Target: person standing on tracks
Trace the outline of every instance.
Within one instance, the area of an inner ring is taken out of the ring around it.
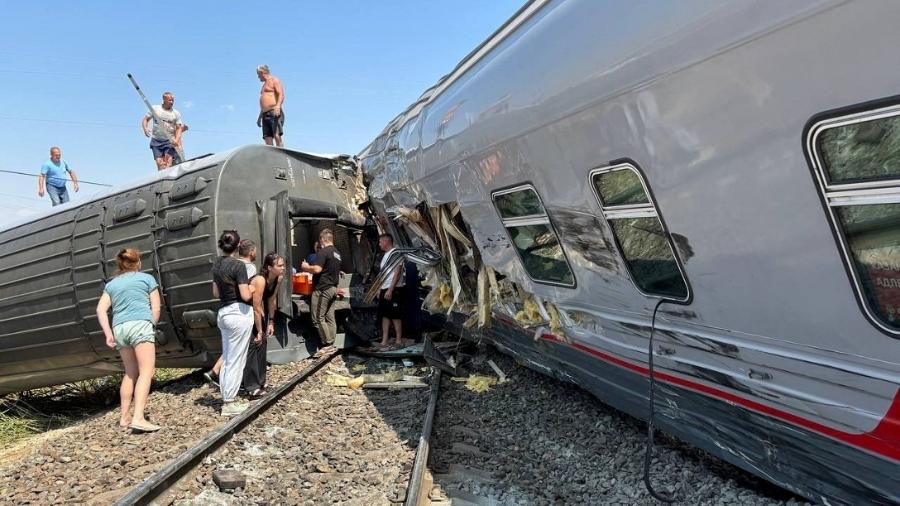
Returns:
[[[277,308],[277,289],[282,281],[285,268],[285,259],[276,252],[269,252],[264,259],[260,274],[251,278],[251,286],[253,290],[253,303],[255,330],[254,336],[249,345],[248,356],[243,377],[243,385],[251,398],[258,398],[266,395],[266,357],[268,336],[274,335],[275,329],[275,312]]]
[[[222,253],[216,260],[212,268],[213,286],[213,296],[220,299],[220,308],[218,312],[217,324],[222,336],[222,356],[223,362],[219,384],[223,402],[221,412],[222,416],[235,416],[246,410],[250,405],[237,400],[247,356],[248,345],[253,328],[252,296],[245,264],[234,256],[240,244],[240,236],[236,230],[225,230],[218,239],[218,246]]]
[[[301,271],[313,273],[314,288],[311,298],[311,313],[313,325],[317,329],[322,347],[316,355],[333,352],[335,339],[337,331],[334,306],[337,296],[337,285],[340,278],[341,256],[333,244],[334,237],[332,231],[326,228],[320,234],[319,238],[320,248],[316,255],[316,260],[314,264],[303,261],[301,265]]]
[[[79,185],[75,171],[70,168],[67,162],[61,158],[61,149],[55,146],[50,148],[50,159],[45,162],[42,166],[38,180],[38,196],[43,197],[45,189],[51,200],[52,206],[69,202],[69,197],[66,185],[69,176],[73,183],[73,191],[79,192]]]
[[[280,79],[270,74],[268,65],[259,65],[256,69],[258,79],[263,83],[260,92],[260,111],[256,125],[262,128],[264,142],[268,145],[283,146],[283,140],[284,112],[282,107],[285,97],[284,89]]]
[[[248,280],[257,275],[257,268],[255,263],[257,258],[257,247],[254,241],[249,239],[242,239],[239,245],[237,253],[238,259],[244,263],[247,271]]]
[[[257,256],[257,249],[255,243],[249,239],[242,239],[238,247],[237,254],[238,259],[243,262],[246,268],[248,279],[252,279],[257,273],[257,268],[255,264]],[[219,387],[219,377],[223,363],[223,359],[221,355],[212,368],[204,373],[205,379],[217,387]]]
[[[125,369],[120,390],[121,407],[120,426],[129,427],[135,432],[154,432],[161,428],[145,420],[144,413],[155,368],[155,326],[160,317],[161,299],[157,283],[154,277],[141,272],[142,265],[140,251],[126,247],[116,255],[118,273],[105,287],[96,308],[98,321],[105,335],[107,346],[118,349]],[[133,397],[134,403],[134,415],[130,417],[129,410]],[[110,306],[113,316],[111,329],[108,317]]]
[[[403,262],[401,260],[392,271],[384,276],[380,289],[378,311],[381,320],[382,334],[381,347],[388,347],[390,343],[389,338],[391,325],[394,329],[396,346],[402,346],[403,289],[405,285],[404,268]],[[383,272],[388,264],[391,256],[395,249],[393,235],[384,232],[379,238],[379,247],[384,253],[379,267]]]
[[[184,128],[180,112],[174,109],[175,96],[167,91],[162,96],[162,104],[152,106],[153,111],[146,114],[142,121],[142,128],[145,136],[150,138],[150,145],[158,170],[164,170],[181,161],[178,151],[181,147],[181,139]],[[152,119],[153,126],[152,133],[149,128],[149,124]]]

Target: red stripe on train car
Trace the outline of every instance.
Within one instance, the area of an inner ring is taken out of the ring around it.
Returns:
[[[858,434],[842,431],[799,416],[740,396],[730,392],[682,378],[671,374],[655,372],[656,379],[722,400],[728,401],[757,412],[817,432],[826,436],[882,456],[895,460],[900,460],[900,390],[895,393],[893,401],[886,414],[872,431]],[[542,339],[573,348],[609,363],[649,377],[649,369],[580,343],[566,341],[552,334],[542,334]]]

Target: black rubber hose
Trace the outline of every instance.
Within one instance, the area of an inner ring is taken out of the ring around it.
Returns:
[[[660,492],[655,490],[650,479],[650,467],[653,449],[655,444],[654,433],[654,413],[655,415],[654,403],[655,383],[653,342],[655,330],[655,322],[658,309],[662,304],[670,301],[662,299],[657,302],[654,308],[651,321],[651,325],[648,348],[649,384],[649,411],[647,425],[647,439],[643,470],[643,480],[647,490],[653,498],[661,502],[667,503],[671,503],[675,502],[675,497],[670,494]]]

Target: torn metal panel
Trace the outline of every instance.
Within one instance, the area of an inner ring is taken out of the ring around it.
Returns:
[[[407,260],[426,267],[432,267],[439,264],[441,257],[437,252],[423,248],[396,248],[391,253],[384,267],[371,283],[363,298],[363,302],[367,304],[372,302],[377,295],[381,285],[388,276],[393,274],[396,268],[401,265]]]
[[[412,231],[414,235],[423,241],[430,247],[435,250],[440,250],[439,246],[435,238],[435,234],[431,227],[419,211],[416,209],[398,205],[385,210],[388,214],[407,227]]]

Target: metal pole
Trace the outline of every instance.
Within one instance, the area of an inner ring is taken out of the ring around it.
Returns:
[[[128,73],[127,76],[130,81],[137,92],[148,109],[155,122],[159,123],[161,122],[154,110],[152,105],[147,98],[131,73]],[[179,162],[184,162],[185,158],[183,148],[174,144],[172,137],[166,131],[165,133],[175,148],[180,158]]]

